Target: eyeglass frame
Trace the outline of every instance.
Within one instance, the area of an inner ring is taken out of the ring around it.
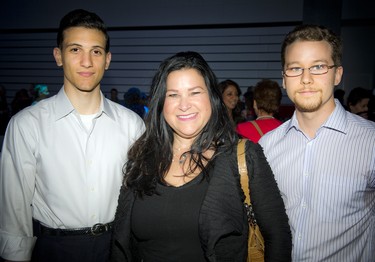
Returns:
[[[335,67],[337,67],[339,66],[334,64],[330,66],[326,64],[318,64],[320,65],[316,65],[306,68],[299,67],[295,67],[287,68],[287,69],[282,71],[282,75],[288,77],[297,77],[303,75],[305,69],[308,69],[310,74],[313,75],[322,75],[327,74],[329,70]],[[327,67],[327,71],[323,73],[317,73],[319,74],[313,73],[311,72],[311,68],[316,67],[318,66],[325,66]],[[293,68],[297,68],[302,69],[301,74],[293,76],[291,76],[286,74],[286,70],[291,69]]]

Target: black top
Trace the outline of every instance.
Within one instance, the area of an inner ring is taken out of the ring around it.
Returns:
[[[243,204],[244,196],[240,183],[240,177],[237,166],[236,145],[230,150],[219,149],[219,155],[212,161],[208,173],[209,177],[208,186],[199,211],[198,231],[200,243],[206,260],[210,262],[245,262],[247,258],[248,223],[245,209]],[[265,261],[291,261],[291,250],[292,246],[290,229],[284,205],[273,174],[260,145],[247,140],[246,147],[246,159],[249,176],[250,192],[255,215],[265,241]],[[122,186],[115,218],[110,261],[115,262],[124,262],[143,261],[139,256],[139,243],[131,232],[132,224],[132,215],[134,204],[138,197],[134,193],[133,189]],[[170,219],[169,214],[163,218]],[[148,217],[149,212],[142,215]]]
[[[156,189],[159,194],[136,199],[133,206],[131,228],[136,240],[137,240],[140,257],[143,261],[164,262],[170,261],[189,262],[193,261],[198,262],[200,261],[205,262],[203,250],[200,244],[198,227],[199,217],[199,213],[208,185],[207,179],[202,180],[202,174],[191,181],[180,187],[165,186],[161,184],[157,185]]]

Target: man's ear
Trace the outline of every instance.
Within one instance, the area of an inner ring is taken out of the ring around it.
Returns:
[[[334,85],[336,86],[340,84],[342,78],[343,72],[343,68],[344,67],[340,66],[336,68],[335,72],[335,76]]]
[[[111,60],[111,52],[108,52],[106,55],[106,62],[105,69],[106,71],[109,67]]]
[[[62,60],[61,52],[60,48],[56,47],[53,49],[53,53],[57,66],[61,67],[63,65]]]

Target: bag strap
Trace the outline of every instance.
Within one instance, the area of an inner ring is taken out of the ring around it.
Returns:
[[[240,176],[241,187],[244,192],[245,196],[245,202],[247,205],[251,205],[250,192],[249,185],[249,181],[247,168],[245,154],[245,144],[247,140],[248,139],[240,139],[237,146],[238,169],[239,170]]]
[[[263,134],[264,135],[262,131],[256,121],[250,121],[251,125],[252,123],[253,125],[256,129],[262,138]]]

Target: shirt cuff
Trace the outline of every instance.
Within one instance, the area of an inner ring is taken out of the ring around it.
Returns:
[[[8,260],[23,261],[31,259],[33,249],[37,238],[35,237],[16,236],[0,230],[0,254],[3,259]]]

